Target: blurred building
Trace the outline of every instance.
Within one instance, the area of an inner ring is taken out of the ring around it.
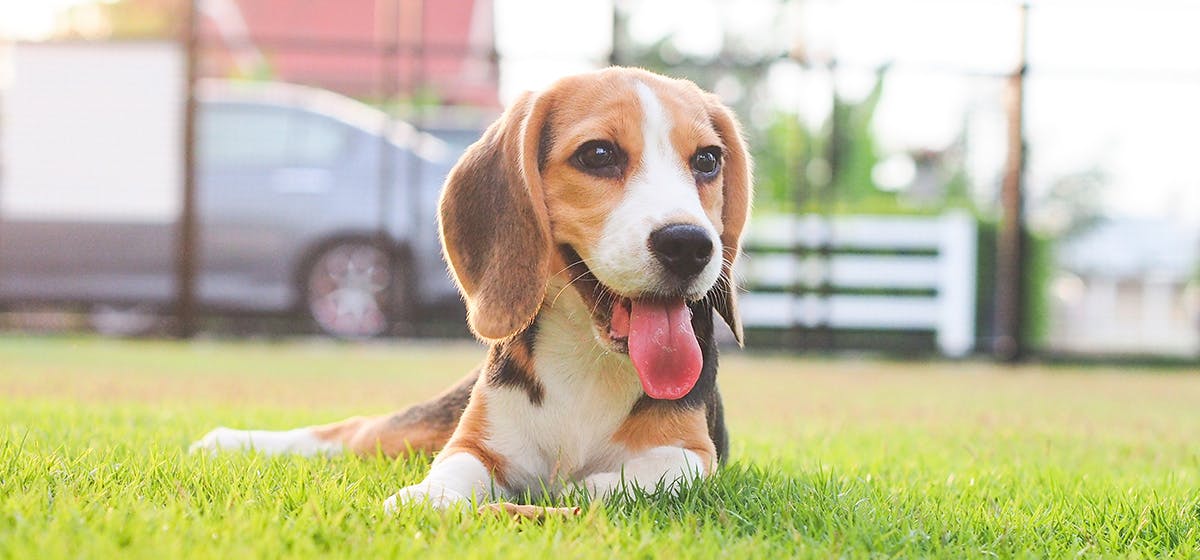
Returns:
[[[1163,220],[1116,220],[1103,223],[1059,245],[1057,259],[1060,273],[1055,286],[1055,304],[1059,307],[1053,333],[1055,345],[1063,350],[1086,352],[1162,353],[1190,355],[1200,352],[1200,303],[1197,299],[1197,263],[1200,259],[1200,232]]]

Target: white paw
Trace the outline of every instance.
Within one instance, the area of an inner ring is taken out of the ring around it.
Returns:
[[[385,513],[389,515],[395,514],[401,507],[406,506],[429,507],[440,510],[444,510],[457,505],[465,504],[469,501],[467,497],[442,485],[433,483],[423,483],[403,488],[383,503]]]
[[[213,453],[223,450],[247,450],[251,448],[251,440],[249,431],[232,429],[224,427],[217,427],[189,446],[189,453],[208,452]]]
[[[622,484],[622,478],[619,473],[607,472],[600,472],[588,476],[584,478],[584,487],[593,499],[601,500],[610,497]]]

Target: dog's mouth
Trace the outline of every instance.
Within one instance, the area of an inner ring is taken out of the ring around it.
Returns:
[[[684,397],[698,381],[702,366],[702,353],[691,323],[692,314],[685,295],[668,295],[620,294],[599,281],[575,251],[570,246],[562,246],[563,255],[567,263],[573,263],[567,270],[575,286],[591,310],[591,316],[597,339],[612,351],[629,355],[646,394],[655,399],[673,400]]]

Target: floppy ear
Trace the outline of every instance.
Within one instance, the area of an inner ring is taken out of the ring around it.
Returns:
[[[542,303],[546,283],[549,277],[551,240],[538,161],[545,111],[535,110],[536,98],[527,92],[509,108],[462,157],[449,174],[439,202],[439,225],[444,254],[466,303],[468,323],[474,333],[484,339],[501,339],[519,332],[530,324]]]
[[[752,162],[742,137],[741,128],[730,110],[714,96],[710,96],[708,106],[710,119],[725,147],[725,159],[723,167],[723,183],[722,230],[721,234],[723,263],[720,278],[713,297],[714,308],[725,319],[739,345],[743,345],[743,330],[737,310],[737,287],[733,275],[733,267],[740,250],[741,237],[750,212],[752,192]]]

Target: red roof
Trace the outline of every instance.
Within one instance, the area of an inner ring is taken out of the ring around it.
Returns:
[[[318,86],[354,96],[384,97],[390,94],[433,94],[444,103],[497,107],[498,72],[492,58],[493,44],[491,0],[207,0],[201,34],[202,73],[207,76],[249,75]],[[390,45],[401,45],[397,53],[387,56]],[[419,55],[412,50],[418,47],[424,52]]]

